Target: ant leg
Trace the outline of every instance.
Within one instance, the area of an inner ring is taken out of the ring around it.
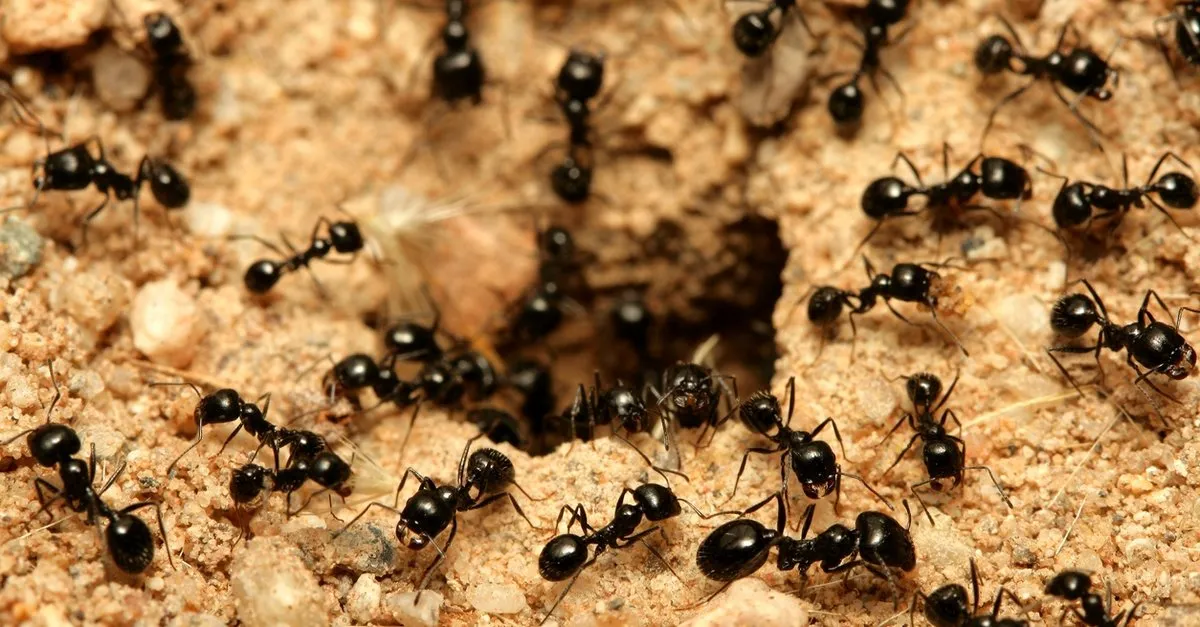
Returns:
[[[896,165],[901,161],[902,161],[908,166],[921,187],[926,187],[918,171],[912,162],[903,151],[899,151],[896,155],[891,165],[891,169],[894,170]]]
[[[1022,55],[1027,54],[1027,50],[1015,29],[1009,21],[1001,15],[997,14],[995,16],[1012,37],[1017,46],[1017,48]],[[1061,37],[1058,45],[1061,45]]]
[[[428,584],[436,568],[445,559],[445,555],[451,546],[457,531],[457,515],[452,518],[449,536],[445,545],[440,548],[432,538],[430,544],[437,550],[438,555],[426,569],[422,576],[420,583],[417,587],[418,593],[414,599],[414,607],[419,601],[420,592],[424,590]]]
[[[1193,237],[1186,232],[1181,225],[1168,210],[1150,196],[1146,196],[1146,200],[1157,210],[1164,215],[1181,234],[1190,241],[1195,241]]]
[[[375,502],[370,503],[361,511],[340,529],[331,535],[331,539],[335,539],[343,533],[356,522],[360,519],[373,507],[377,506],[388,510],[400,516],[401,512],[398,508],[389,506],[383,503]]]
[[[223,443],[217,454],[217,457],[221,455],[228,444],[242,429],[244,425],[240,423],[230,434]]]
[[[886,469],[883,474],[885,475],[900,462],[915,442],[922,436],[918,433],[913,436],[908,443],[897,457],[893,464]]]
[[[139,509],[146,507],[154,507],[158,524],[163,539],[164,549],[167,554],[169,562],[174,570],[175,568],[171,551],[162,516],[160,503],[151,501],[147,501],[133,504],[126,507],[119,512],[122,514],[128,514]]]
[[[42,478],[39,477],[34,480],[35,489],[39,501],[40,507],[34,516],[35,520],[44,510],[48,513],[48,508],[57,500],[64,497],[65,493],[57,487]],[[47,502],[43,492],[43,488],[52,491],[53,496]],[[50,519],[53,520],[53,514]]]
[[[408,467],[403,475],[395,493],[394,500],[393,509],[398,507],[399,496],[407,480],[410,475],[416,477],[423,488],[428,483],[432,486],[432,482],[418,472],[413,467]]]
[[[1009,509],[1013,508],[1011,501],[991,470],[986,466],[978,465],[980,466],[974,466],[964,467],[963,470],[982,470],[987,473],[1005,503]],[[965,444],[963,447],[965,456]]]
[[[740,516],[743,517],[755,512],[775,500],[777,507],[777,531],[782,534],[786,520],[784,513],[783,496],[781,492],[776,492],[763,500],[740,512]]]
[[[203,435],[203,422],[197,425],[197,434],[190,445],[168,466],[167,471],[168,478],[172,478],[174,475],[174,469],[178,462],[189,452],[197,446],[201,442]]]
[[[544,624],[574,585],[580,575],[587,568],[595,562],[597,556],[593,555],[593,557],[583,564],[560,593],[551,606],[547,613],[539,623],[539,626]]]
[[[900,418],[886,435],[884,439],[879,442],[878,446],[882,446],[904,423],[907,418],[911,422],[912,418],[912,414],[903,414]]]
[[[933,479],[929,479],[910,485],[910,491],[920,504],[924,512],[932,526],[937,526],[933,519],[924,500],[920,496],[916,489],[918,487],[931,484],[937,480]]]
[[[662,477],[667,484],[667,487],[670,487],[670,481],[666,473],[669,473],[683,478],[686,482],[690,482],[690,478],[684,473],[677,471],[659,467],[653,464],[649,457],[644,453],[635,445],[622,435],[614,431],[613,435],[622,441],[630,447],[646,462],[648,466]]]
[[[661,528],[657,527],[652,527],[652,528],[644,532],[638,534],[634,537],[646,547],[659,561],[663,563],[678,581],[683,582],[682,578],[680,578],[678,574],[666,559],[652,546],[641,537],[653,531],[661,531]]]
[[[713,593],[702,600],[682,607],[676,607],[674,611],[686,611],[706,604],[730,587],[735,581],[728,581]]]
[[[947,334],[948,334],[959,348],[963,355],[969,357],[969,353],[961,341],[940,319],[937,315],[936,312],[931,309],[931,317],[938,326]]]
[[[231,241],[250,240],[258,243],[269,249],[280,257],[285,259],[291,256],[275,244],[260,236],[251,234],[234,234],[227,237]]]
[[[998,113],[1003,107],[1013,102],[1027,91],[1031,86],[1037,82],[1037,79],[1033,79],[1001,99],[993,108],[985,125],[981,138],[981,144],[987,137]]]
[[[1087,92],[1080,93],[1077,97],[1072,100],[1068,100],[1052,83],[1049,88],[1059,100],[1065,104],[1074,116],[1078,120],[1088,129],[1090,138],[1095,145],[1102,146],[1097,137],[1106,138],[1109,137],[1105,132],[1084,116],[1079,110],[1079,106]]]
[[[509,492],[504,492],[499,494],[493,495],[472,506],[465,508],[465,511],[480,509],[488,505],[493,502],[506,497],[513,506],[516,511],[534,530],[541,531],[543,529],[533,524],[532,522],[524,512],[515,498]]]
[[[93,209],[86,215],[82,221],[81,230],[82,245],[87,245],[88,235],[87,235],[90,222],[100,213],[104,210],[109,202],[111,197],[109,192],[105,192],[105,198],[97,207]]]
[[[781,452],[785,448],[774,448],[776,449],[754,447],[749,449],[744,453],[735,481],[735,485],[731,494],[721,505],[729,502],[736,494],[737,489],[740,482],[740,478],[744,472],[749,457],[752,453],[761,454],[768,454]]]
[[[839,489],[840,487],[840,477],[848,477],[856,480],[863,484],[865,488],[869,490],[874,495],[890,509],[893,510],[895,509],[886,498],[885,498],[867,483],[864,478],[856,474],[842,472],[839,468],[838,472],[839,478]]]
[[[706,520],[714,518],[718,516],[727,515],[735,515],[741,513],[735,510],[728,510],[718,511],[711,514],[705,514],[692,503],[685,499],[677,497],[677,500],[682,503],[687,505],[694,513],[702,519]]]

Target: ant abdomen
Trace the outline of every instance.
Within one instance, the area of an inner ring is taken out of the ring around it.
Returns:
[[[778,537],[778,533],[751,519],[737,519],[723,524],[708,535],[700,545],[697,552],[697,567],[707,578],[722,582],[730,582],[747,576],[757,571],[769,558],[769,550]]]
[[[146,570],[153,560],[153,542],[149,528],[141,519],[128,513],[117,513],[105,530],[106,542],[114,562],[122,571],[133,574],[139,574]]]
[[[1091,299],[1082,294],[1070,294],[1060,298],[1054,305],[1051,311],[1051,326],[1055,333],[1061,336],[1069,338],[1078,338],[1088,331],[1098,320],[1098,316],[1095,305]]]

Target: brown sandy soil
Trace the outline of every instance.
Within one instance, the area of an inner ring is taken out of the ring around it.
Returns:
[[[883,474],[910,435],[905,427],[883,447],[878,442],[904,410],[901,375],[926,370],[961,379],[950,404],[962,420],[969,461],[992,468],[1016,506],[1007,510],[984,474],[970,472],[960,491],[929,498],[937,527],[913,518],[918,567],[899,581],[899,608],[885,583],[861,572],[846,582],[816,572],[797,598],[798,577],[769,565],[702,608],[677,611],[717,589],[695,569],[695,546],[718,523],[686,513],[649,538],[685,584],[638,546],[604,555],[581,577],[552,620],[567,625],[772,624],[903,625],[910,595],[965,578],[969,557],[978,562],[988,599],[1001,584],[1027,603],[1032,621],[1056,624],[1065,605],[1040,594],[1045,580],[1064,567],[1087,569],[1112,588],[1120,610],[1142,602],[1135,624],[1200,625],[1200,447],[1196,377],[1164,385],[1181,403],[1158,402],[1174,425],[1164,435],[1120,356],[1104,355],[1109,399],[1075,397],[1040,349],[1052,343],[1047,310],[1062,290],[1064,250],[1047,232],[981,215],[937,238],[925,216],[886,228],[865,250],[876,265],[947,258],[971,239],[968,270],[945,270],[954,297],[940,313],[971,353],[966,359],[936,329],[905,325],[882,309],[859,318],[854,362],[845,323],[812,369],[821,337],[792,306],[815,284],[863,285],[861,265],[850,253],[870,227],[858,208],[860,191],[904,149],[929,181],[939,178],[942,142],[952,145],[952,169],[976,153],[987,112],[1016,79],[980,80],[970,60],[976,43],[1001,27],[989,14],[1006,11],[1033,50],[1044,51],[1068,17],[1098,51],[1125,37],[1115,59],[1123,74],[1114,100],[1081,106],[1110,136],[1102,155],[1043,85],[1000,114],[985,149],[1015,159],[1027,143],[1072,177],[1114,182],[1123,151],[1138,182],[1166,148],[1196,161],[1200,81],[1192,70],[1175,83],[1147,35],[1169,2],[1049,1],[1038,14],[1034,2],[915,2],[908,15],[914,31],[883,58],[906,94],[868,92],[864,128],[853,140],[837,136],[823,107],[832,82],[811,79],[855,64],[848,28],[817,7],[804,9],[822,41],[813,56],[769,69],[782,84],[808,85],[796,111],[777,130],[755,130],[740,112],[743,61],[728,40],[729,15],[715,1],[669,2],[488,3],[469,19],[492,78],[481,107],[431,105],[425,43],[442,23],[438,13],[380,0],[166,3],[195,49],[199,112],[186,123],[163,123],[155,94],[142,101],[141,16],[159,4],[132,0],[49,1],[7,1],[0,61],[37,115],[76,142],[96,133],[117,166],[131,171],[146,152],[169,158],[193,184],[190,207],[168,215],[146,193],[136,240],[128,203],[114,203],[93,223],[87,247],[78,247],[78,218],[100,200],[96,192],[44,193],[36,209],[13,214],[46,238],[40,261],[23,277],[0,274],[0,421],[11,434],[40,423],[53,392],[46,362],[52,360],[65,392],[54,419],[71,422],[108,471],[128,465],[104,497],[115,505],[161,499],[175,569],[158,545],[154,565],[140,578],[120,574],[81,517],[42,531],[32,479],[53,475],[30,460],[21,439],[0,450],[0,623],[38,625],[415,624],[440,604],[439,624],[537,624],[562,587],[539,578],[536,559],[560,505],[582,503],[595,523],[608,521],[621,488],[652,478],[625,446],[607,439],[534,459],[505,445],[523,487],[543,501],[518,500],[542,530],[534,532],[504,504],[464,514],[444,565],[415,610],[411,590],[434,555],[397,546],[393,515],[379,509],[334,542],[329,533],[372,498],[387,499],[406,466],[447,482],[472,426],[426,409],[402,458],[399,452],[408,416],[383,410],[342,424],[316,423],[346,457],[356,450],[357,491],[345,506],[318,505],[289,520],[278,495],[252,518],[253,540],[242,541],[226,486],[252,446],[245,434],[216,456],[228,428],[213,428],[170,480],[164,470],[194,436],[192,391],[146,385],[187,376],[199,385],[233,387],[249,398],[272,392],[271,417],[284,420],[321,404],[320,371],[296,375],[325,356],[382,350],[363,316],[411,312],[420,282],[429,281],[455,332],[478,336],[533,276],[529,234],[538,215],[570,224],[588,255],[587,281],[601,290],[643,284],[655,310],[703,322],[705,294],[752,301],[760,279],[727,235],[750,210],[777,221],[788,258],[775,319],[779,352],[773,390],[797,375],[795,427],[835,416],[845,440],[844,470],[861,474],[897,504],[924,472],[916,455]],[[1069,275],[1089,277],[1118,321],[1131,320],[1147,287],[1178,308],[1200,287],[1200,250],[1156,211],[1136,211],[1121,225],[1107,254],[1073,257]],[[551,81],[570,44],[609,52],[606,94],[596,112],[601,142],[595,189],[606,199],[559,209],[544,181],[565,131],[551,100]],[[366,227],[386,260],[316,268],[327,297],[304,276],[287,277],[268,297],[254,298],[241,285],[242,269],[265,251],[226,235],[287,233],[298,242],[341,201]],[[681,437],[686,482],[675,488],[704,511],[718,509],[729,496],[741,451],[762,442],[732,422],[702,451]],[[0,198],[7,207],[30,198],[30,165],[45,149],[36,131],[0,124]],[[728,508],[749,506],[778,487],[775,462],[755,458]],[[814,529],[879,505],[860,485],[847,481],[838,514],[821,500]],[[1020,207],[1024,216],[1046,225],[1057,180],[1034,173],[1035,198]],[[429,226],[425,197],[475,208],[471,217]],[[716,363],[744,361],[750,346],[723,345]],[[1067,359],[1082,380],[1095,368],[1089,355]],[[1176,216],[1195,235],[1194,211]],[[26,55],[64,48],[61,58]]]

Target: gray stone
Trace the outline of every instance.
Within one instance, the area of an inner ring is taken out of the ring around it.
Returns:
[[[17,278],[25,275],[35,266],[41,262],[44,245],[44,240],[36,230],[24,221],[9,216],[0,227],[0,277]]]

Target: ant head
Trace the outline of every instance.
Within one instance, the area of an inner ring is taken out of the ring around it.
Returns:
[[[274,260],[264,259],[255,262],[248,267],[244,276],[244,283],[247,289],[256,294],[263,294],[269,291],[284,275],[283,266]]]
[[[776,37],[777,28],[770,18],[770,11],[753,11],[740,16],[735,22],[732,28],[732,38],[739,51],[746,56],[753,58],[761,56],[770,48]]]
[[[388,352],[404,360],[424,361],[438,357],[442,351],[437,342],[434,331],[430,328],[414,322],[406,321],[397,324],[388,329],[384,338],[386,348]]]
[[[469,40],[469,32],[465,23],[461,20],[448,20],[445,25],[442,31],[442,39],[446,48],[450,50],[461,50],[467,47]]]
[[[944,428],[939,425],[933,425],[926,437],[926,441],[923,448],[923,459],[928,473],[931,479],[953,478],[956,486],[962,475],[964,462],[962,453],[957,443],[945,436]]]
[[[763,390],[756,392],[742,404],[739,410],[739,415],[747,427],[763,435],[770,435],[777,430],[782,427],[782,413],[780,404],[778,399],[768,391]]]
[[[906,392],[915,409],[927,409],[933,407],[942,393],[943,385],[939,377],[931,373],[921,372],[908,377],[906,384]]]
[[[597,55],[578,50],[571,50],[555,81],[558,89],[573,99],[587,101],[597,96],[602,88],[604,73],[604,60],[603,55]]]
[[[163,12],[152,12],[145,15],[143,20],[147,35],[147,42],[157,55],[161,56],[173,54],[183,48],[183,40],[181,32],[170,16]]]
[[[197,424],[211,424],[232,422],[242,417],[243,400],[234,389],[225,388],[216,391],[202,398],[198,403],[194,411],[194,416]]]
[[[1045,593],[1068,600],[1078,600],[1088,594],[1091,586],[1091,581],[1089,576],[1083,572],[1067,570],[1056,575],[1046,584]]]
[[[753,519],[737,519],[723,524],[711,532],[702,542],[698,548],[696,562],[698,568],[706,577],[714,581],[729,582],[753,574],[768,560],[770,547],[780,538],[774,529],[769,529]]]
[[[553,226],[539,233],[538,242],[538,247],[548,260],[563,263],[573,260],[575,253],[575,244],[572,236],[566,228]]]
[[[421,489],[406,502],[396,526],[396,538],[411,550],[421,550],[450,523],[455,514],[456,495],[454,489],[447,485],[434,490]]]
[[[974,56],[975,65],[980,72],[986,75],[996,74],[1009,69],[1014,53],[1013,45],[1007,38],[1001,35],[996,34],[988,37],[978,46]]]
[[[142,177],[149,181],[152,194],[161,205],[168,209],[179,209],[184,207],[190,199],[190,188],[188,182],[175,168],[165,161],[154,159],[149,159],[143,162],[140,173]]]
[[[66,425],[55,423],[46,423],[32,430],[27,437],[28,448],[38,464],[44,467],[51,468],[81,451],[81,443],[76,432]]]
[[[510,459],[498,450],[491,448],[483,448],[475,451],[470,455],[466,469],[465,483],[476,486],[483,493],[495,492],[512,482],[515,475],[513,465]]]
[[[1160,178],[1153,186],[1154,190],[1158,192],[1160,198],[1165,205],[1176,209],[1189,209],[1195,206],[1200,198],[1200,189],[1193,178],[1183,173],[1177,172],[1169,172]]]
[[[1058,335],[1069,338],[1076,338],[1081,336],[1100,320],[1100,316],[1093,301],[1088,296],[1081,294],[1070,294],[1060,298],[1052,308],[1050,319],[1051,327]]]
[[[350,478],[351,472],[350,466],[336,454],[326,450],[319,453],[312,459],[309,465],[309,476],[315,482],[325,488],[336,488],[341,486]]]
[[[154,544],[149,528],[141,519],[131,514],[122,512],[115,515],[105,530],[106,543],[113,561],[122,571],[132,574],[138,574],[146,570],[153,561]]]
[[[1060,228],[1070,228],[1079,226],[1091,219],[1092,211],[1091,195],[1083,182],[1074,182],[1063,187],[1056,196],[1052,206],[1052,212],[1056,225]]]
[[[230,495],[235,503],[241,505],[255,501],[267,487],[267,482],[270,477],[270,472],[264,467],[254,464],[249,464],[237,469],[232,473],[229,485]]]
[[[592,168],[582,166],[573,158],[567,157],[558,165],[554,169],[551,174],[551,186],[555,193],[564,201],[570,203],[581,203],[589,199],[592,176]]]
[[[980,184],[983,194],[989,198],[1001,200],[1029,199],[1032,194],[1029,173],[1021,166],[1007,159],[998,157],[987,157],[982,160],[981,167]]]
[[[1187,378],[1195,368],[1196,362],[1196,352],[1190,344],[1184,343],[1179,350],[1179,356],[1177,361],[1166,369],[1166,373],[1173,379],[1180,380]],[[1181,363],[1187,363],[1186,367],[1182,366]]]
[[[364,239],[357,223],[350,221],[333,222],[328,228],[330,239],[336,251],[340,253],[352,253],[360,251],[364,246]]]
[[[831,286],[821,286],[815,290],[809,300],[807,308],[807,317],[813,325],[823,326],[831,324],[837,320],[843,309],[844,303],[842,290]]]
[[[924,616],[935,627],[957,627],[964,624],[970,616],[971,609],[968,605],[968,595],[966,590],[961,584],[947,584],[935,590],[924,599]]]
[[[541,551],[538,562],[539,573],[543,579],[556,582],[565,580],[573,576],[581,569],[588,558],[587,546],[580,537],[572,534],[564,534],[554,537]]]
[[[602,404],[611,412],[613,418],[628,431],[636,433],[644,431],[650,425],[647,424],[648,411],[643,399],[636,394],[629,388],[622,385],[618,385],[604,392]]]
[[[634,497],[648,520],[656,522],[672,518],[680,514],[682,510],[678,499],[669,488],[658,484],[650,483],[644,483],[634,490]]]
[[[340,386],[349,389],[360,389],[372,385],[381,375],[381,369],[371,356],[359,353],[344,358],[335,364],[333,370],[333,377]]]
[[[866,8],[868,17],[875,23],[890,26],[900,22],[905,16],[908,6],[908,0],[868,0]]]
[[[842,125],[854,125],[861,121],[864,109],[864,96],[856,81],[852,81],[836,87],[830,94],[827,105],[828,110],[835,123]]]
[[[892,176],[875,179],[865,189],[861,198],[861,206],[865,214],[871,219],[880,220],[901,211],[907,209],[907,202],[911,194],[911,189],[899,178]]]
[[[637,291],[629,291],[624,294],[615,302],[610,315],[617,337],[634,345],[639,351],[647,349],[648,336],[653,323],[653,315],[646,304],[642,294]]]
[[[832,492],[836,488],[839,475],[839,470],[835,453],[828,443],[821,440],[812,440],[809,434],[802,432],[793,432],[790,443],[791,451],[789,455],[792,469],[798,478],[805,493],[810,499],[817,499]]]

